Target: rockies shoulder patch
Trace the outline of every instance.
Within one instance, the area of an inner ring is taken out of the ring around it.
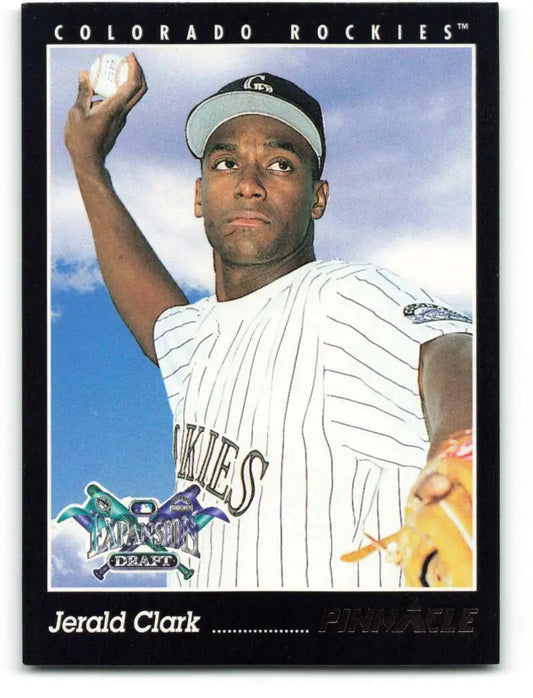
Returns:
[[[449,308],[431,303],[421,302],[407,305],[403,311],[404,316],[411,320],[415,324],[419,324],[434,321],[452,320],[470,323],[472,322],[470,317],[455,311]]]

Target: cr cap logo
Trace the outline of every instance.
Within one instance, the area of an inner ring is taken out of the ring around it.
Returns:
[[[266,75],[255,75],[248,78],[243,84],[243,88],[249,90],[255,90],[261,92],[273,93],[273,88],[269,84],[265,83]]]

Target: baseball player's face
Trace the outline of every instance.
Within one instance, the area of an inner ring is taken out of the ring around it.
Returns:
[[[243,266],[278,262],[307,250],[313,252],[313,220],[322,217],[326,206],[328,193],[327,182],[312,180],[313,152],[307,141],[291,128],[272,118],[252,115],[235,118],[219,127],[209,139],[202,164],[202,178],[196,181],[195,204],[195,215],[203,218],[208,241],[223,262]]]

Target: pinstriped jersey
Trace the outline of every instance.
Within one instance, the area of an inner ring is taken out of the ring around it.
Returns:
[[[176,492],[195,484],[199,486],[201,506],[216,506],[226,513],[230,522],[214,519],[198,535],[198,550],[181,560],[196,571],[188,582],[173,572],[170,585],[191,589],[288,590],[347,590],[359,588],[398,588],[401,584],[401,571],[376,554],[355,565],[340,561],[341,555],[365,543],[365,532],[379,539],[400,529],[407,492],[425,463],[429,444],[418,386],[419,345],[446,333],[471,332],[469,318],[450,310],[421,289],[412,287],[391,273],[376,266],[331,262],[312,262],[244,297],[220,303],[213,297],[165,311],[157,321],[154,334],[156,350],[173,417]]]

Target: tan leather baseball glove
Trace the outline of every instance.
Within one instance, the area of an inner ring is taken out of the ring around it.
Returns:
[[[472,587],[472,462],[473,444],[471,429],[451,436],[441,447],[437,455],[431,459],[422,471],[410,492],[406,503],[403,527],[392,535],[378,541],[367,535],[371,544],[341,556],[342,561],[358,562],[379,549],[383,550],[389,560],[403,568],[405,586],[414,587]]]

